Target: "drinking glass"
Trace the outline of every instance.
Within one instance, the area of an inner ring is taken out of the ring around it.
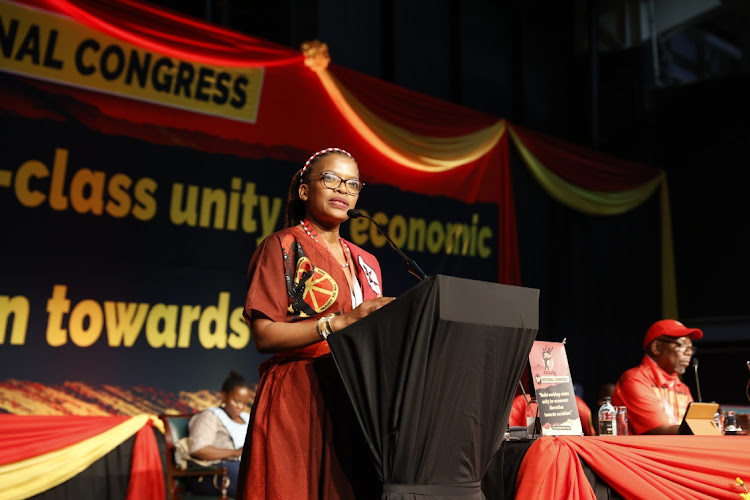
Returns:
[[[625,406],[615,406],[616,412],[615,418],[616,420],[616,429],[617,435],[628,436],[628,427],[627,410]]]
[[[737,431],[737,425],[736,416],[734,411],[729,410],[723,413],[724,418],[723,419],[723,426],[724,432],[732,432]]]

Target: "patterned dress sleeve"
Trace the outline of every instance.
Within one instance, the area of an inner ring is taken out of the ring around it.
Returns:
[[[244,315],[248,322],[252,311],[258,311],[273,321],[284,321],[287,315],[288,299],[286,281],[285,263],[281,244],[276,235],[271,235],[260,244],[252,258],[248,272],[248,289],[245,302]]]

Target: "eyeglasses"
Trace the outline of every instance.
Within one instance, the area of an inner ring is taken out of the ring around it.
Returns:
[[[337,189],[344,183],[346,191],[350,194],[354,195],[358,194],[364,186],[364,183],[358,179],[354,178],[346,180],[331,172],[324,172],[316,176],[322,177],[323,183],[325,187],[333,190]]]
[[[692,344],[684,344],[677,341],[665,339],[657,339],[658,341],[676,345],[675,350],[680,352],[684,354],[689,349],[693,355],[697,352],[697,347]]]

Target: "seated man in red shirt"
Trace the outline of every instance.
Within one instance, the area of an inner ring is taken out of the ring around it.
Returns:
[[[648,330],[642,346],[646,352],[640,365],[625,372],[618,381],[612,396],[612,404],[627,407],[630,434],[677,434],[683,417],[689,403],[693,401],[689,388],[678,377],[685,372],[695,351],[692,342],[703,337],[703,332],[699,329],[687,327],[680,322],[672,319],[666,319],[655,322]]]

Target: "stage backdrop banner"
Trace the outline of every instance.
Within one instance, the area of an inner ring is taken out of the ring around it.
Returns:
[[[75,123],[5,116],[0,189],[0,229],[5,238],[0,250],[0,362],[3,378],[0,393],[1,410],[13,413],[137,413],[144,410],[189,409],[207,402],[202,390],[216,391],[230,369],[236,369],[256,383],[258,365],[266,358],[255,351],[249,328],[242,318],[247,263],[260,240],[282,227],[284,199],[290,178],[301,163],[204,153],[187,147],[156,145],[132,138],[102,134]],[[392,239],[430,274],[439,271],[488,280],[497,274],[497,209],[493,204],[473,204],[405,192],[389,186],[366,185],[358,206],[379,222]],[[364,219],[345,224],[343,236],[377,254],[384,266],[384,293],[398,295],[418,282],[371,222]]]

